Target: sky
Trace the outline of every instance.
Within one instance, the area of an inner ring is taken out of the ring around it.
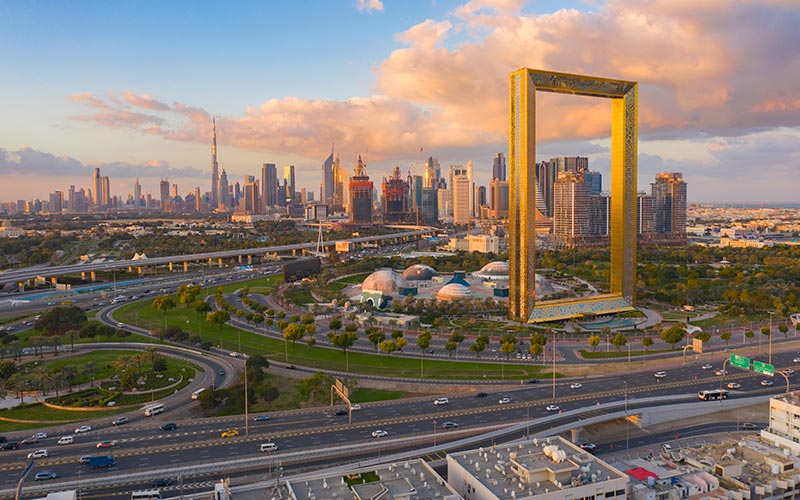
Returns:
[[[420,173],[425,157],[434,156],[444,168],[472,160],[478,184],[488,184],[494,153],[508,150],[508,74],[523,67],[635,81],[639,84],[639,188],[646,191],[658,171],[682,171],[690,202],[766,203],[797,202],[800,183],[800,3],[795,0],[607,0],[332,0],[231,2],[142,0],[137,2],[0,0],[0,117],[0,201],[48,197],[56,189],[88,187],[94,167],[111,178],[111,193],[126,199],[136,177],[156,197],[161,177],[179,185],[179,194],[210,190],[211,117],[216,117],[220,165],[232,181],[259,174],[262,162],[296,165],[298,185],[319,193],[321,165],[332,146],[350,171],[361,153],[376,187],[395,165]],[[537,159],[559,156],[589,156],[590,168],[604,172],[604,188],[610,187],[610,101],[573,96],[537,94]]]

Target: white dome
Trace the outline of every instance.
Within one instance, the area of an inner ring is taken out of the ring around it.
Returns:
[[[535,291],[537,296],[541,296],[550,294],[554,292],[555,290],[552,284],[545,278],[539,274],[535,274]]]
[[[468,287],[458,283],[450,283],[441,288],[436,295],[437,300],[451,300],[473,298],[475,293]]]
[[[427,281],[438,275],[437,271],[430,266],[423,264],[414,264],[406,269],[401,276],[407,280],[418,280]]]
[[[472,273],[474,276],[485,279],[498,280],[507,280],[509,273],[509,265],[507,261],[497,261],[486,264],[479,272]]]
[[[410,288],[408,282],[401,276],[391,269],[379,269],[367,277],[363,282],[361,287],[362,291],[378,291],[386,295],[395,295],[399,294],[401,288]]]

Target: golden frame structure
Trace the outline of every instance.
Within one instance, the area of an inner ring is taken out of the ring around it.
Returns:
[[[602,314],[634,309],[637,262],[636,207],[638,129],[638,83],[633,82],[523,68],[510,73],[509,196],[509,316],[512,320],[531,323],[581,317],[587,313]],[[536,213],[536,133],[536,91],[552,92],[612,99],[612,152],[611,173],[612,181],[610,246],[611,260],[610,293],[589,298],[543,301],[537,304],[535,299]]]

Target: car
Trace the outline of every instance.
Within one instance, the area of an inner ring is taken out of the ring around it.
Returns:
[[[719,376],[723,376],[728,374],[728,372],[727,370],[719,369],[715,371],[715,375]]]
[[[747,422],[742,424],[742,428],[745,430],[757,430],[759,429],[757,425],[753,423],[752,423]]]
[[[73,436],[69,435],[65,436],[61,436],[57,442],[58,445],[67,445],[71,444],[75,441],[74,440]]]
[[[560,407],[557,405],[552,404],[546,406],[546,411],[551,412],[555,412],[560,411]]]
[[[796,371],[790,368],[789,368],[782,370],[782,372],[786,377],[792,377],[794,374],[795,372]]]
[[[160,426],[160,430],[163,431],[175,430],[178,428],[177,424],[173,423],[166,423]]]
[[[77,428],[76,427],[75,433],[86,433],[92,431],[92,427],[88,425],[84,425]]]
[[[154,488],[158,488],[170,486],[172,483],[172,479],[168,478],[160,478],[152,481],[151,486]]]
[[[658,379],[663,378],[665,378],[667,375],[668,374],[664,371],[658,371],[654,373],[654,377]]]
[[[271,418],[267,415],[259,415],[255,417],[254,420],[256,422],[268,421]]]
[[[511,399],[508,397],[504,397],[498,400],[498,404],[507,404],[511,403]]]
[[[54,472],[50,471],[41,471],[36,474],[35,479],[36,481],[45,480],[55,479],[58,475]]]
[[[49,456],[49,454],[47,449],[40,449],[35,451],[28,454],[26,458],[34,458],[32,459],[41,458],[45,458]]]
[[[371,434],[373,438],[385,437],[388,436],[388,432],[383,430],[376,430],[371,433]]]
[[[34,436],[30,436],[25,438],[21,441],[21,444],[38,444],[39,440]]]
[[[42,440],[47,438],[48,436],[49,435],[45,432],[37,432],[32,436],[39,440]]]
[[[662,445],[662,450],[665,452],[669,452],[673,451],[673,447],[669,444],[665,444],[667,443],[663,444]]]
[[[455,422],[451,421],[446,421],[442,423],[442,427],[443,429],[456,428],[460,425],[459,424]]]
[[[771,386],[774,384],[772,380],[766,379],[762,380],[761,379],[760,385],[765,386]]]
[[[741,384],[735,382],[731,382],[727,384],[727,388],[730,389],[741,389]]]
[[[348,411],[344,409],[337,409],[336,411],[335,409],[334,415],[339,416],[348,415]]]
[[[484,392],[478,392],[477,394],[476,392],[476,397],[479,398],[484,398],[488,396],[488,393]]]
[[[91,455],[85,455],[80,457],[79,462],[80,463],[83,465],[84,465],[88,464],[93,456]]]
[[[125,416],[121,416],[112,421],[112,425],[116,426],[128,423],[129,419],[129,418]]]
[[[117,323],[117,328],[121,328],[120,329],[125,327],[126,326],[122,323]]]
[[[221,433],[221,437],[225,438],[230,437],[235,437],[239,435],[239,433],[238,429],[229,429]]]
[[[20,444],[19,442],[10,441],[5,443],[0,448],[0,450],[6,451],[11,450],[15,450],[19,448]]]
[[[793,363],[797,363],[800,364],[800,357],[795,357],[797,358],[793,358],[792,361]]]
[[[233,352],[229,352],[229,356],[231,357],[238,358],[240,354],[238,352],[232,351]]]
[[[220,376],[224,376],[225,375],[225,371],[222,369],[221,368],[218,372],[218,373]]]
[[[359,404],[354,404],[349,408],[353,411],[357,411],[362,409],[361,405]]]
[[[580,448],[586,451],[593,452],[597,449],[597,445],[593,443],[587,442],[585,442],[580,444]]]
[[[705,364],[701,366],[702,371],[703,370],[708,370],[713,368],[713,365],[709,364]]]
[[[540,382],[540,380],[536,378],[531,378],[526,381],[527,384],[539,384]]]
[[[440,398],[439,398],[433,401],[433,404],[436,406],[443,405],[447,405],[449,402],[448,398],[444,397]]]
[[[582,384],[580,383],[573,383],[571,384],[570,385],[570,389],[578,389],[582,388]]]
[[[96,448],[108,448],[113,447],[117,445],[117,441],[115,440],[104,440],[102,441],[97,443]]]

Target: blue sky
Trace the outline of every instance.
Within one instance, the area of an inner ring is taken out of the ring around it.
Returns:
[[[137,174],[152,192],[161,176],[167,176],[186,193],[197,185],[207,191],[209,116],[218,116],[221,164],[233,179],[256,172],[263,161],[297,164],[300,184],[317,191],[319,164],[333,141],[346,165],[368,150],[370,173],[377,182],[396,162],[406,171],[421,146],[445,165],[472,160],[486,180],[494,151],[506,151],[505,120],[507,71],[526,66],[634,80],[640,83],[640,184],[645,188],[657,170],[680,170],[689,184],[690,201],[792,201],[800,133],[800,98],[793,82],[800,81],[800,37],[796,33],[800,10],[789,2],[708,2],[697,6],[685,0],[640,2],[525,2],[521,0],[382,1],[379,8],[360,8],[356,0],[291,2],[185,2],[0,2],[0,50],[4,54],[2,88],[4,119],[0,124],[0,201],[47,196],[50,190],[87,185],[92,166],[104,167],[112,177],[112,193],[126,197]],[[591,164],[604,171],[608,164],[607,111],[600,105],[553,100],[540,121],[549,124],[539,148],[543,156],[590,154]],[[750,168],[756,162],[770,167],[767,179]]]

